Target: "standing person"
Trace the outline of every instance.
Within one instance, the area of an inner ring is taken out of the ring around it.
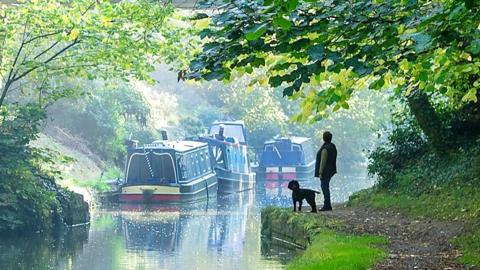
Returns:
[[[324,143],[320,149],[317,153],[316,160],[315,173],[315,177],[319,177],[321,182],[321,187],[324,198],[324,206],[318,211],[330,211],[332,210],[329,186],[331,178],[337,173],[336,162],[337,153],[336,146],[332,142],[332,133],[328,131],[323,133],[323,139]]]

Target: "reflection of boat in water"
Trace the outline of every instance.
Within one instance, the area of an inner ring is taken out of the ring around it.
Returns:
[[[133,140],[128,149],[125,176],[125,182],[122,186],[119,198],[121,202],[172,202],[201,199],[216,194],[217,183],[217,179],[211,164],[208,146],[206,143],[189,141],[173,141],[161,140],[138,148]]]
[[[274,181],[261,181],[256,184],[256,199],[259,204],[263,206],[268,206],[273,205],[287,207],[291,206],[291,191],[287,188],[289,180],[280,180]]]
[[[122,228],[126,243],[126,248],[132,250],[154,250],[167,253],[174,252],[179,245],[182,234],[181,235],[180,211],[156,212],[122,212]]]
[[[244,248],[249,228],[249,221],[252,226],[252,222],[258,224],[253,218],[254,214],[252,210],[253,204],[253,197],[254,195],[253,190],[251,191],[234,194],[230,194],[226,196],[217,196],[217,212],[209,227],[208,238],[208,247],[213,250],[215,250],[219,253],[229,253],[239,256],[245,251]]]
[[[223,122],[214,122],[209,129],[209,136],[197,138],[199,141],[208,143],[213,166],[218,178],[218,189],[219,193],[233,193],[254,188],[255,176],[251,171],[248,156],[248,151],[246,143],[246,133],[244,125],[242,121],[225,121]]]
[[[265,142],[260,158],[259,165],[253,168],[256,173],[257,179],[268,180],[291,180],[295,179],[300,181],[312,179],[314,175],[315,159],[313,153],[311,138],[299,137],[290,137],[288,138],[279,138]]]

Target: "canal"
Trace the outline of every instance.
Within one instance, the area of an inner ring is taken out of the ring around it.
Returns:
[[[80,226],[63,231],[54,236],[48,236],[41,234],[25,237],[3,237],[0,242],[0,269],[83,269],[87,270],[128,269],[173,269],[177,270],[190,269],[283,269],[296,252],[278,248],[271,248],[263,242],[260,232],[261,227],[260,208],[270,205],[291,207],[290,191],[286,187],[287,182],[258,183],[255,190],[227,196],[220,196],[215,199],[182,206],[136,205],[123,204],[109,209],[97,209],[92,212],[92,218],[89,226]],[[332,183],[333,201],[337,203],[346,201],[352,192],[369,186],[373,184],[371,179],[355,176],[343,177],[339,175]],[[313,180],[304,186],[319,190],[319,183]],[[321,195],[316,200],[321,205]]]

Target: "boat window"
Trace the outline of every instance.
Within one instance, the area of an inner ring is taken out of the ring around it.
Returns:
[[[200,163],[200,157],[198,152],[196,152],[195,155],[195,160],[196,176],[197,176],[201,174]]]
[[[202,171],[203,173],[207,172],[208,168],[208,154],[204,149],[201,154],[202,156]]]
[[[190,178],[194,177],[193,176],[192,166],[191,162],[192,164],[192,159],[191,154],[187,154],[186,157],[187,157],[186,160],[188,175],[187,177]]]
[[[223,168],[226,168],[225,160],[227,159],[225,151],[226,148],[222,147],[221,145],[217,145],[212,147],[213,159],[214,157],[216,166]]]
[[[171,184],[176,183],[176,173],[173,160],[170,154],[166,153],[151,153],[146,155],[137,153],[132,155],[129,160],[128,166],[127,179],[127,184]]]
[[[210,171],[211,167],[210,158],[209,153],[207,148],[204,153],[205,153],[205,165],[206,171]]]
[[[267,144],[269,145],[265,145],[265,151],[273,151],[273,145],[271,144]]]
[[[292,151],[301,151],[301,147],[298,145],[296,145],[292,144]]]

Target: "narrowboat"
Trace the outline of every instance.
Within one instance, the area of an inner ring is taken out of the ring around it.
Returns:
[[[291,180],[295,179],[300,181],[309,180],[314,177],[315,159],[311,138],[302,137],[289,137],[287,138],[278,138],[265,142],[264,146],[259,156],[260,156],[258,165],[252,168],[256,173],[256,178],[264,180]]]
[[[138,147],[135,141],[130,144],[127,151],[127,157],[125,173],[125,181],[121,188],[119,196],[120,202],[136,202],[140,203],[159,202],[180,202],[203,199],[217,194],[217,178],[210,159],[209,148],[207,143],[191,141],[176,141],[160,140],[140,147]]]
[[[248,154],[248,149],[246,143],[246,133],[243,121],[227,121],[219,122],[215,121],[209,128],[209,136],[199,137],[197,141],[208,143],[212,164],[215,170],[218,180],[218,192],[224,194],[240,192],[246,190],[253,189],[255,181],[255,174],[251,172]]]

